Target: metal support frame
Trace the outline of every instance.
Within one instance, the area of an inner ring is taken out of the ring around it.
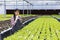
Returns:
[[[5,16],[3,17],[6,17],[6,0],[4,0],[4,10]]]
[[[31,14],[32,7],[31,6],[33,5],[29,5],[30,9],[29,10],[30,16]]]
[[[24,1],[30,4],[30,5],[27,4],[27,9],[28,8],[29,8],[28,6],[32,7],[30,6],[33,6],[31,3],[26,0],[22,0]],[[27,10],[27,16],[29,12],[28,13],[28,9]],[[30,10],[30,15],[31,13],[31,8]]]
[[[4,0],[4,10],[5,16],[3,17],[6,17],[6,0]],[[30,4],[29,5],[31,7],[30,5],[33,5],[31,3],[25,0],[23,0],[23,16],[24,14],[24,1]],[[16,1],[16,9],[18,9],[17,6],[17,0]],[[29,13],[27,8],[27,15]],[[31,8],[30,10],[30,15],[31,13]],[[27,7],[28,9],[28,4],[27,3]]]
[[[23,16],[24,14],[24,0],[23,1]]]
[[[29,6],[27,3],[27,15],[29,14],[28,7],[29,9],[28,5]]]
[[[16,1],[16,9],[18,9],[17,6],[17,0]]]

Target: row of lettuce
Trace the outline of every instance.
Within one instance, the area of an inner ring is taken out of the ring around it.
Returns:
[[[60,40],[60,31],[59,33],[60,29],[60,23],[55,19],[49,16],[41,16],[41,17],[37,19],[30,23],[22,29],[21,30],[17,30],[19,31],[10,36],[6,38],[3,39],[6,40]]]
[[[52,15],[53,17],[60,18],[60,15]]]
[[[10,20],[9,19],[14,15],[12,14],[5,14],[7,15],[3,14],[0,14],[0,21]],[[19,16],[23,17],[34,16],[36,16],[32,14],[26,15],[28,14],[20,14]]]

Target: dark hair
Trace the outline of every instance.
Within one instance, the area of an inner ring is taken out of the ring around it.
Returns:
[[[14,12],[19,11],[17,8]]]
[[[15,12],[14,15],[14,22],[16,18]],[[19,11],[17,8],[14,12]]]
[[[14,22],[16,18],[15,12],[14,15]]]

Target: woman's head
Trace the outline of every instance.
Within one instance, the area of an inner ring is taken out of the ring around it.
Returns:
[[[16,18],[16,16],[18,16],[20,12],[19,11],[17,8],[14,12],[14,21]]]
[[[17,8],[14,12],[15,16],[19,15],[19,10]]]

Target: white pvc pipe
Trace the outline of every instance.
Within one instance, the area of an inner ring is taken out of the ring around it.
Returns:
[[[12,29],[12,28],[13,27],[9,28],[8,29],[1,32],[0,34],[2,34]],[[34,19],[36,18],[32,18],[28,20],[23,23],[23,25],[29,21],[33,20]]]

